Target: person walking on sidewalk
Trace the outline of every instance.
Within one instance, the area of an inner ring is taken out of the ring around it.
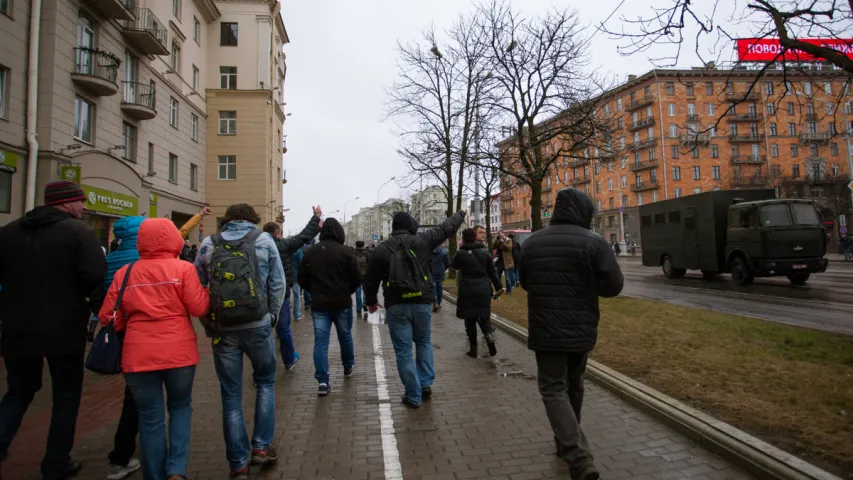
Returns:
[[[515,272],[516,273],[513,252],[513,240],[502,232],[500,232],[497,242],[497,245],[502,254],[502,266],[504,270],[506,279],[506,292],[508,296],[512,293],[512,289],[517,282]]]
[[[429,267],[433,282],[435,299],[433,305],[433,313],[441,309],[443,297],[443,284],[446,278],[446,271],[450,266],[449,257],[447,251],[443,246],[440,245],[433,250],[430,260]]]
[[[451,267],[460,272],[461,276],[458,292],[456,317],[464,320],[470,348],[466,355],[477,359],[477,326],[479,325],[488,346],[490,356],[494,356],[497,352],[493,334],[496,329],[492,324],[490,318],[490,310],[493,293],[492,285],[496,294],[503,292],[500,279],[497,275],[489,252],[483,244],[476,241],[476,232],[472,229],[467,229],[462,232],[463,244],[454,257]]]
[[[299,271],[304,254],[303,249],[299,249],[292,254],[291,258],[293,269],[293,286],[291,287],[293,299],[292,311],[294,320],[298,321],[303,319],[303,315],[301,305],[302,290],[298,282]]]
[[[106,266],[102,248],[93,231],[81,221],[86,195],[77,183],[69,181],[47,183],[44,193],[44,204],[26,213],[24,217],[7,224],[0,232],[0,311],[2,315],[2,333],[0,341],[0,353],[4,357],[8,387],[0,405],[0,463],[6,460],[10,446],[35,395],[42,387],[43,366],[46,358],[51,378],[53,407],[45,454],[41,464],[41,474],[47,480],[66,478],[82,469],[82,464],[70,458],[81,397],[84,371],[84,355],[90,311],[86,298],[103,280]]]
[[[186,478],[189,455],[192,408],[191,403],[194,375],[199,359],[196,334],[192,324],[192,317],[201,317],[208,311],[209,300],[192,265],[178,257],[182,248],[182,240],[177,228],[169,219],[156,218],[143,220],[138,229],[137,247],[139,260],[126,265],[116,272],[98,315],[103,327],[113,320],[116,331],[125,332],[123,337],[121,367],[135,403],[134,408],[138,408],[143,477],[147,480],[180,480]],[[113,310],[123,283],[127,283],[118,312]],[[169,422],[167,435],[163,388],[167,391],[165,401]],[[124,460],[111,457],[111,462]]]
[[[528,347],[536,353],[539,389],[555,438],[558,455],[569,464],[572,480],[594,480],[599,478],[585,435],[579,426],[584,392],[584,375],[587,359],[596,342],[599,317],[599,297],[616,297],[623,288],[624,278],[611,248],[602,237],[590,231],[594,208],[592,200],[578,189],[566,188],[558,192],[550,224],[525,240],[520,267],[520,283],[528,294]]]
[[[305,253],[300,270],[299,282],[303,289],[312,293],[311,315],[313,322],[315,338],[313,355],[319,396],[328,395],[331,390],[329,372],[328,351],[331,328],[335,327],[340,346],[345,379],[353,376],[355,365],[354,348],[351,330],[353,322],[352,295],[363,281],[354,250],[345,245],[345,230],[335,218],[330,218],[325,221],[320,234],[320,242]]]
[[[207,334],[213,337],[213,357],[222,399],[223,423],[227,459],[231,470],[230,479],[247,480],[249,464],[263,465],[277,460],[279,456],[271,444],[275,434],[275,388],[276,358],[275,337],[273,333],[284,297],[286,281],[282,264],[275,242],[256,227],[261,218],[249,204],[236,204],[228,208],[222,220],[222,231],[203,240],[195,264],[202,285],[210,285],[211,316],[205,321]],[[243,356],[248,356],[253,368],[253,382],[256,388],[254,416],[254,431],[250,442],[243,415]]]
[[[370,254],[366,248],[365,250],[364,242],[359,240],[356,243],[355,253],[362,279],[366,274],[367,266],[370,258]],[[357,309],[356,307],[357,315],[363,315],[364,320],[367,321],[367,309],[366,298],[364,294],[363,282],[361,282],[355,292]]]
[[[280,341],[280,351],[286,372],[291,370],[299,359],[299,355],[294,346],[291,328],[291,316],[290,295],[291,289],[294,284],[294,267],[292,261],[292,255],[315,237],[319,231],[321,223],[322,209],[318,206],[313,208],[313,216],[300,234],[286,238],[282,238],[282,229],[276,222],[270,222],[264,225],[263,230],[273,236],[282,264],[286,280],[286,287],[284,299],[278,317],[278,322],[276,326],[276,333]]]
[[[370,261],[365,282],[369,312],[374,313],[378,307],[378,291],[381,282],[383,291],[391,339],[395,350],[398,373],[405,388],[403,403],[410,408],[419,408],[422,398],[431,396],[434,378],[433,351],[431,341],[431,306],[435,301],[429,266],[431,252],[445,241],[459,229],[467,212],[460,210],[439,226],[418,233],[418,222],[407,212],[398,212],[393,216],[391,237],[377,247]],[[412,355],[413,341],[416,348],[416,362]]]

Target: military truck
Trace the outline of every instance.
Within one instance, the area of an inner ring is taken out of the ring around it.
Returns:
[[[707,280],[721,273],[730,273],[735,284],[742,286],[750,285],[756,277],[786,276],[793,285],[804,285],[812,273],[824,272],[827,267],[825,235],[818,210],[810,200],[798,199],[776,199],[774,190],[714,191],[661,201],[640,206],[642,251],[642,260],[644,266],[660,266],[667,278],[682,278],[688,270],[700,270]]]

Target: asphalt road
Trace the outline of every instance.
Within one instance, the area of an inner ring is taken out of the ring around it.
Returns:
[[[664,278],[660,267],[643,267],[638,257],[620,257],[619,261],[626,280],[622,295],[651,299],[686,306],[710,309],[723,312],[737,314],[816,329],[853,335],[853,262],[831,261],[826,273],[812,275],[806,286],[792,286],[785,277],[756,279],[754,285],[747,287],[736,287],[727,274],[711,281],[705,281],[699,272],[688,272],[685,278],[676,280]]]

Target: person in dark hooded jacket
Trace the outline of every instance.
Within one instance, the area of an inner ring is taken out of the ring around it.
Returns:
[[[435,298],[433,306],[433,312],[437,312],[441,307],[443,296],[443,283],[446,277],[446,271],[450,265],[449,257],[447,251],[442,245],[434,249],[430,261],[430,271],[433,281]]]
[[[558,192],[550,225],[533,233],[525,241],[522,250],[519,281],[528,294],[528,347],[536,353],[539,389],[555,436],[558,455],[569,464],[572,480],[593,480],[599,478],[585,437],[579,425],[584,392],[583,379],[588,355],[596,343],[599,318],[599,297],[615,297],[622,291],[624,279],[612,250],[604,239],[590,230],[594,209],[593,201],[578,189],[566,188]]]
[[[311,310],[315,336],[314,352],[315,376],[319,384],[318,395],[325,396],[330,392],[328,350],[331,327],[335,327],[340,345],[345,379],[353,375],[355,364],[353,340],[351,332],[353,321],[352,295],[361,284],[362,278],[359,266],[353,249],[345,246],[345,231],[336,219],[330,218],[325,221],[320,234],[320,242],[306,252],[301,263],[298,282],[305,291],[310,291],[312,296]]]

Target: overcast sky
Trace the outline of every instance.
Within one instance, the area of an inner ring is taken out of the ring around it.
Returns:
[[[288,183],[283,186],[286,215],[285,232],[299,230],[309,219],[312,205],[322,205],[325,214],[343,220],[345,201],[359,197],[345,206],[348,220],[361,207],[376,203],[378,187],[393,176],[401,177],[406,171],[396,151],[397,143],[392,122],[383,120],[385,90],[397,76],[394,64],[397,42],[416,39],[419,29],[432,23],[441,31],[459,15],[472,9],[467,0],[375,0],[310,2],[298,0],[283,0],[283,17],[291,42],[285,49],[288,67],[285,87],[288,117],[285,126],[288,150],[284,157]],[[617,53],[618,42],[599,32],[592,43],[592,54],[599,71],[610,73],[623,82],[629,73],[641,75],[651,69],[647,54],[626,58]],[[584,23],[596,25],[613,12],[621,0],[570,1],[566,0],[526,0],[513,2],[525,14],[538,14],[553,6],[577,8]],[[626,0],[614,17],[649,15],[649,0]],[[382,200],[402,192],[394,181],[381,190]],[[680,66],[698,65],[695,54],[685,54]]]

